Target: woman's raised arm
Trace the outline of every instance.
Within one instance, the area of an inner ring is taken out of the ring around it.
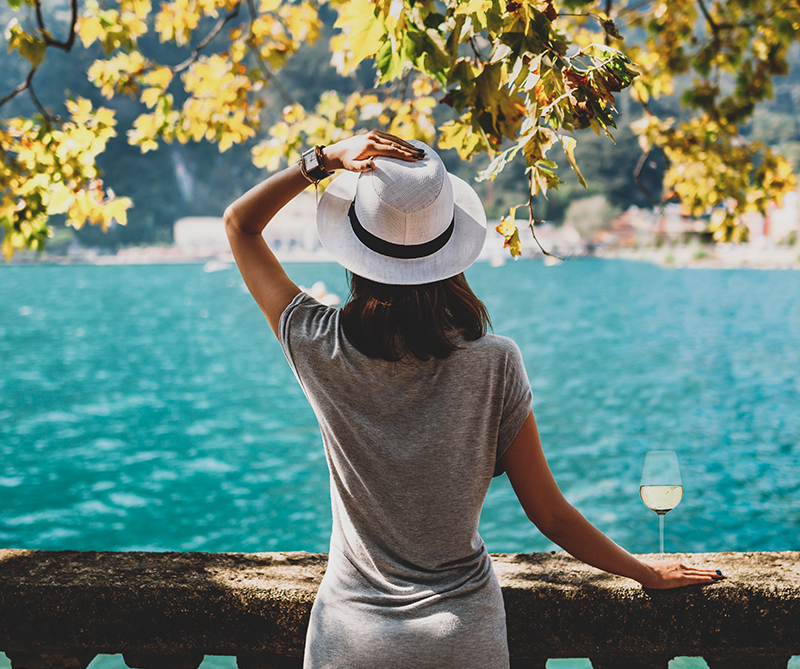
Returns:
[[[714,582],[721,577],[716,570],[692,568],[679,563],[663,562],[646,563],[639,560],[612,541],[590,523],[565,499],[552,475],[543,452],[534,416],[531,412],[514,440],[500,459],[520,502],[528,517],[544,535],[578,559],[594,567],[638,581],[645,587],[662,589]]]
[[[276,335],[280,316],[291,301],[300,291],[287,275],[262,237],[263,230],[280,209],[311,184],[296,163],[273,175],[241,196],[226,209],[224,215],[225,226],[233,255],[248,289],[258,304]],[[401,139],[379,131],[370,131],[350,138],[324,148],[322,152],[323,166],[328,171],[343,169],[359,172],[373,169],[372,157],[381,156],[413,161],[421,158],[416,147]]]

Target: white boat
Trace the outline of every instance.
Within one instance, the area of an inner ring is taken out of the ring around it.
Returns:
[[[325,283],[322,281],[316,281],[309,289],[300,285],[300,289],[321,303],[330,306],[336,306],[340,304],[341,299],[338,295],[328,292]]]
[[[232,269],[233,263],[223,261],[219,260],[210,260],[203,266],[203,271],[207,273],[228,270]]]

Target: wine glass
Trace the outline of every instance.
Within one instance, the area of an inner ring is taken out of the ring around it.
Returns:
[[[647,451],[639,491],[640,496],[645,506],[658,514],[659,526],[659,539],[660,555],[664,555],[664,518],[667,512],[676,507],[683,497],[683,486],[676,452],[663,450]]]

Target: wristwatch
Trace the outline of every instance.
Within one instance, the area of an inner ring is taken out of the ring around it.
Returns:
[[[323,167],[322,156],[322,150],[324,146],[318,145],[303,153],[300,162],[301,171],[307,180],[311,183],[315,184],[325,178],[332,176],[335,172],[329,172]]]

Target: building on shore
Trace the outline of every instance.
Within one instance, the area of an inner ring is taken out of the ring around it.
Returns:
[[[288,203],[270,222],[264,231],[263,236],[279,259],[289,261],[320,260],[332,260],[331,256],[322,248],[316,230],[316,203],[314,194],[304,192]],[[196,258],[230,259],[230,249],[224,227],[223,219],[218,217],[186,217],[174,222],[174,243],[185,256]]]

